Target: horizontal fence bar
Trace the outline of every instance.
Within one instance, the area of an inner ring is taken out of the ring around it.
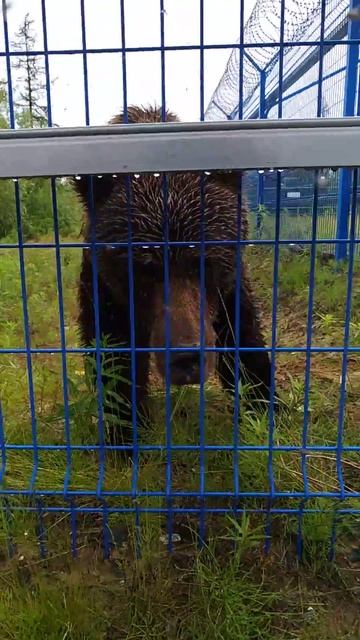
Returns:
[[[135,123],[93,126],[51,128],[15,129],[0,129],[0,140],[28,138],[35,139],[48,138],[71,137],[75,135],[89,137],[101,135],[129,135],[143,133],[151,134],[175,132],[193,132],[212,131],[219,132],[226,131],[276,129],[287,129],[338,128],[359,127],[359,117],[342,117],[340,118],[327,118],[293,119],[271,120],[265,119],[238,121],[174,122]]]
[[[122,47],[86,48],[86,54],[107,54],[130,53],[148,53],[166,51],[164,52],[199,51],[237,49],[242,50],[259,48],[259,42],[251,42],[243,43],[237,42],[235,43],[226,43],[175,45],[154,46]],[[85,50],[77,48],[71,48],[67,49],[49,49],[46,51],[42,49],[11,51],[0,51],[0,57],[22,57],[45,56],[83,55]],[[323,39],[319,39],[299,41],[285,41],[281,43],[283,47],[295,48],[308,47],[319,47],[320,45],[345,46],[360,43],[360,39],[353,38],[350,40],[345,40],[338,38],[332,39],[330,36]],[[273,41],[261,42],[261,48],[279,48],[279,42]]]
[[[269,452],[269,445],[239,445],[235,447],[231,445],[172,445],[168,447],[165,445],[137,444],[139,451],[198,451],[202,449],[210,451],[244,451],[252,451]],[[315,452],[325,452],[329,453],[338,451],[338,445],[309,445],[305,448],[299,445],[275,445],[271,447],[272,451],[292,452],[310,455]],[[101,449],[108,450],[131,450],[134,445],[98,445],[94,444],[88,445],[81,445],[71,444],[71,449],[74,450],[90,452]],[[35,447],[31,444],[17,444],[5,443],[4,447],[9,450],[32,451]],[[36,449],[46,451],[67,451],[67,445],[43,445],[37,444]],[[341,447],[343,452],[360,452],[360,446],[352,445],[345,445]],[[63,419],[62,416],[59,421]]]
[[[360,239],[340,238],[332,238],[310,239],[277,239],[269,240],[265,239],[261,240],[256,239],[242,240],[203,240],[204,246],[215,246],[228,245],[232,246],[241,245],[253,247],[254,246],[274,246],[275,244],[293,246],[306,246],[326,244],[347,244],[352,243],[355,245],[360,244]],[[94,242],[95,246],[99,248],[128,248],[129,246],[143,248],[159,248],[166,245],[170,246],[193,248],[201,246],[202,242],[194,241],[190,243],[187,241],[170,241],[166,243],[162,241],[150,242],[135,242]],[[66,249],[71,248],[84,248],[91,249],[92,245],[88,242],[59,242],[58,244],[50,242],[44,243],[35,243],[27,242],[22,245],[22,249],[54,249],[58,247]],[[0,249],[19,249],[19,243],[0,243]],[[275,221],[275,214],[273,218]]]
[[[243,352],[250,353],[274,351],[280,353],[343,353],[344,347],[337,346],[325,347],[320,346],[304,347],[281,347],[277,346],[272,349],[272,347],[232,347],[203,347],[201,351],[209,353],[220,353]],[[132,347],[94,347],[85,347],[63,348],[54,347],[42,348],[0,348],[0,354],[45,354],[52,355],[65,353],[74,354],[97,353],[98,350],[101,353],[132,353]],[[186,347],[176,346],[174,347],[134,347],[134,351],[140,353],[154,353],[181,352],[200,353],[200,347]],[[350,353],[360,353],[360,346],[349,346],[345,349]]]
[[[296,516],[304,514],[312,514],[323,513],[326,509],[316,508],[281,508],[271,507],[266,508],[229,507],[212,507],[202,506],[200,507],[172,507],[172,513],[195,514],[203,513],[214,514],[246,514],[253,513],[269,515],[291,515]],[[64,513],[71,514],[76,513],[99,514],[104,515],[104,504],[101,507],[79,506],[72,505],[71,507],[59,506],[42,505],[42,511],[50,513]],[[142,507],[137,505],[133,507],[113,507],[106,504],[106,514],[134,514],[139,513],[164,514],[168,514],[168,508],[164,507]],[[6,506],[0,505],[0,511],[8,511],[10,507],[12,511],[38,512],[38,507],[29,506],[9,505]],[[334,510],[337,516],[351,515],[350,516],[360,515],[360,509],[343,508]]]
[[[337,491],[310,491],[306,493],[301,491],[278,491],[274,492],[266,491],[258,491],[241,492],[235,493],[231,491],[218,492],[214,491],[195,492],[187,491],[182,492],[178,491],[169,492],[163,491],[137,491],[135,495],[132,491],[112,491],[102,490],[100,494],[97,490],[80,490],[66,490],[66,496],[71,497],[89,497],[100,498],[118,497],[135,499],[144,498],[166,498],[170,499],[183,498],[229,498],[233,499],[254,498],[269,498],[279,499],[283,498],[304,499],[321,498],[342,499],[351,498],[355,499],[360,498],[360,492],[352,491],[347,491],[343,492]],[[8,489],[0,488],[0,496],[6,496],[10,495],[14,496],[33,497],[55,497],[64,496],[64,490],[51,489],[49,490],[35,489],[31,490],[23,489]]]
[[[0,134],[0,178],[64,176],[82,174],[97,175],[101,174],[217,170],[303,168],[344,167],[356,167],[359,163],[360,133],[360,118],[320,119],[304,120],[269,120],[174,124],[170,123],[139,125],[117,125],[102,127],[87,127],[67,129],[5,130]]]

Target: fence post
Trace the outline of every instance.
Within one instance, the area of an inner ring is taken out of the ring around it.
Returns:
[[[347,168],[340,169],[337,211],[336,240],[342,240],[348,238],[348,220],[350,207],[351,191],[351,170]],[[343,116],[354,116],[355,112],[355,107],[357,83],[357,75],[359,52],[359,44],[355,42],[347,46],[347,56],[345,84],[343,111]],[[360,0],[350,0],[350,4],[349,8],[352,14],[349,20],[348,31],[348,40],[359,39],[360,35],[360,19],[355,17],[360,8]],[[346,259],[347,255],[347,243],[338,243],[335,248],[335,257],[337,261]]]
[[[263,119],[267,117],[266,106],[266,70],[260,70],[260,79],[259,114],[259,118]],[[264,201],[265,177],[265,173],[258,173],[257,204],[258,208],[264,205]],[[261,236],[262,215],[258,214],[257,216],[256,225],[257,236],[258,240]]]

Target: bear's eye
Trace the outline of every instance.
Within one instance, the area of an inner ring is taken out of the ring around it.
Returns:
[[[212,284],[213,286],[217,286],[217,282],[219,278],[219,266],[214,260],[210,259],[209,258],[206,262],[206,278],[207,282]]]
[[[187,275],[193,278],[198,277],[199,277],[200,273],[200,261],[195,259],[196,260],[192,259],[191,260],[184,262],[184,273],[186,272]]]
[[[156,263],[151,256],[147,258],[143,256],[139,256],[134,263],[134,268],[137,273],[141,274],[141,277],[145,279],[149,279],[152,281],[161,281],[163,277],[163,271],[160,264]]]

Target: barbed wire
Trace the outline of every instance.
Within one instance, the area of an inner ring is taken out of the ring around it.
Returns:
[[[240,46],[233,49],[222,77],[212,97],[205,115],[207,120],[217,120],[231,117],[238,107],[240,98],[239,81],[241,63],[243,80],[242,91],[243,105],[246,106],[259,88],[260,70],[266,70],[268,75],[278,65],[280,45],[280,32],[282,17],[282,0],[257,0],[256,4],[250,17],[245,25],[243,37],[244,49],[242,55]],[[320,37],[320,27],[322,12],[322,0],[286,0],[284,11],[284,25],[283,42],[287,43],[292,42],[310,41],[318,44]],[[349,7],[348,0],[327,0],[325,10],[325,37],[331,36],[342,23],[346,22]],[[294,63],[294,47],[284,46],[284,77]],[[298,63],[308,54],[311,46],[302,48]],[[246,48],[246,44],[252,44],[251,48]]]

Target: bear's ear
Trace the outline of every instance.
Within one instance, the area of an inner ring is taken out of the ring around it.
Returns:
[[[118,177],[110,175],[96,176],[77,176],[72,179],[72,185],[83,203],[87,208],[91,208],[91,202],[93,199],[93,204],[96,209],[98,207],[108,199],[111,194],[115,184],[115,181],[120,179]]]
[[[91,190],[93,195],[93,203],[96,208],[105,202],[110,196],[114,187],[115,182],[123,178],[109,175],[88,177],[90,176],[76,176],[72,183],[77,193],[86,207],[90,208],[90,196]],[[144,123],[153,123],[162,122],[162,111],[160,107],[150,105],[146,107],[132,106],[128,106],[126,119],[123,112],[115,116],[109,121],[109,125],[129,124]],[[179,122],[177,115],[167,110],[165,120],[171,122]]]
[[[109,122],[110,125],[127,123],[128,124],[153,123],[161,123],[163,120],[162,108],[155,105],[141,106],[129,105],[127,109],[126,118],[124,112],[122,112],[112,118]],[[178,116],[174,113],[166,109],[165,118],[165,122],[180,122]]]
[[[242,171],[238,170],[216,170],[208,173],[208,180],[213,183],[226,188],[230,190],[235,193],[238,193],[242,188]]]

